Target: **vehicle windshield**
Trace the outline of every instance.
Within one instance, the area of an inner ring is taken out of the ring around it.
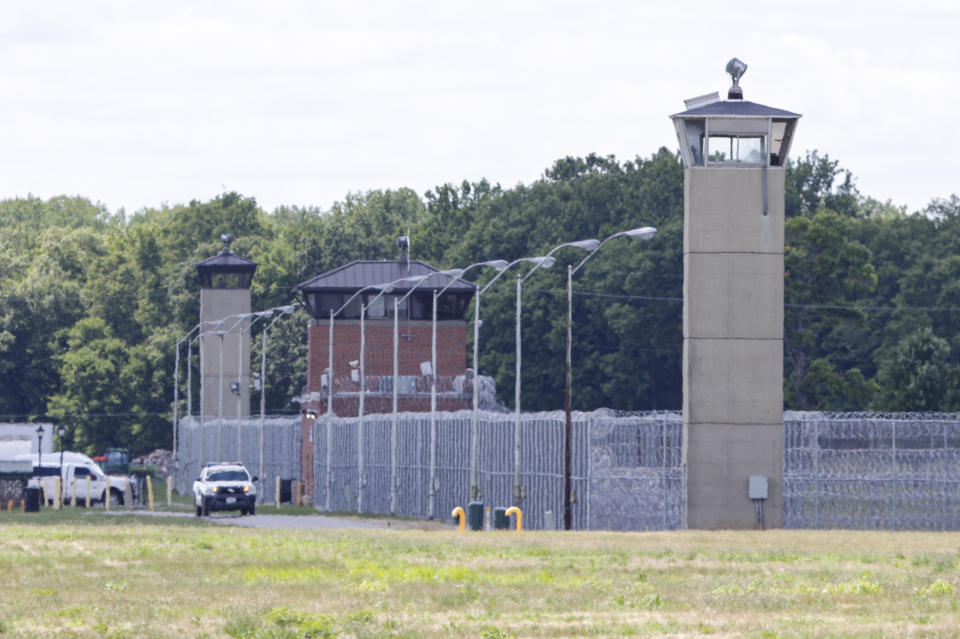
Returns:
[[[220,471],[215,471],[210,473],[207,478],[208,481],[248,481],[248,474],[243,470],[222,470]]]

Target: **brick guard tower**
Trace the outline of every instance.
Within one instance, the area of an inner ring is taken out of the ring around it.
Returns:
[[[455,279],[424,262],[409,260],[405,253],[396,261],[355,261],[301,283],[295,289],[313,319],[308,328],[308,358],[307,381],[302,407],[322,417],[327,411],[328,383],[333,383],[333,413],[341,417],[358,416],[359,400],[360,315],[361,303],[368,307],[365,319],[365,414],[392,412],[394,300],[404,297],[414,285],[414,291],[399,305],[398,366],[398,411],[403,412],[428,412],[430,408],[430,364],[432,357],[432,322],[433,292],[449,285],[437,303],[437,358],[438,412],[465,409],[472,407],[472,385],[466,383],[466,310],[475,292],[474,284]],[[357,292],[369,287],[417,276],[430,276],[418,283],[399,283],[388,293],[379,296],[378,288],[363,292],[335,317],[333,336],[333,376],[329,374],[330,312],[338,310]],[[303,419],[302,474],[305,482],[313,482],[313,444],[308,440],[312,420]]]

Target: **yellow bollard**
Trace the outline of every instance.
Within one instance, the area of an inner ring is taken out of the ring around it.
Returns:
[[[21,509],[21,513],[24,513],[25,511],[25,499],[21,499],[20,504]]]
[[[71,483],[71,490],[70,503],[71,507],[76,507],[76,493],[77,485],[76,487],[77,481],[75,476]]]
[[[517,515],[516,524],[516,528],[517,532],[522,531],[522,521],[523,515],[521,509],[515,506],[511,506],[504,512],[508,517],[513,514]]]
[[[465,512],[462,507],[459,506],[454,508],[450,515],[453,517],[457,517],[459,521],[459,532],[464,532],[466,524],[466,516]]]
[[[148,500],[148,506],[150,511],[154,511],[154,497],[152,483],[152,477],[148,474],[146,477],[146,484]]]
[[[106,478],[106,484],[105,489],[103,494],[103,498],[105,509],[108,513],[110,510],[110,479],[109,474]]]
[[[296,506],[301,506],[300,484],[300,480],[295,480],[292,487],[292,491],[295,496],[293,500]]]
[[[276,501],[276,506],[279,511],[280,507],[280,498],[281,480],[280,475],[276,476],[275,486],[276,492],[275,491]]]
[[[7,509],[8,513],[12,513],[13,506],[14,500],[12,499],[10,499],[8,503]]]
[[[172,507],[172,495],[173,479],[171,475],[166,478],[166,494],[167,506],[168,508]]]
[[[91,507],[91,483],[92,479],[90,475],[87,475],[86,478],[85,503],[85,507]]]
[[[58,511],[61,507],[62,499],[62,478],[58,476],[54,478],[53,484],[54,488],[53,509]]]

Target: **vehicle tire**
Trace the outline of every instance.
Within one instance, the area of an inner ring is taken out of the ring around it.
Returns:
[[[124,505],[123,495],[118,491],[111,489],[109,498],[111,508],[116,507],[120,507]]]
[[[196,509],[196,515],[197,517],[201,517],[202,515],[202,510],[201,506],[196,506],[195,511]]]
[[[254,515],[255,513],[255,504],[250,504],[248,511],[249,515]]]
[[[248,512],[247,508],[243,507],[242,506],[240,510],[240,514],[241,516],[245,516],[249,513]]]
[[[202,514],[204,516],[208,516],[209,514],[209,500],[204,499],[203,501]]]

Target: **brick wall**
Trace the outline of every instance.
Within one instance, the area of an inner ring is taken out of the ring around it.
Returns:
[[[420,362],[431,361],[431,322],[401,322],[398,332],[398,371],[400,375],[420,375]],[[365,331],[365,372],[367,376],[393,376],[393,325],[391,320],[367,320]],[[437,375],[463,375],[466,369],[466,323],[462,321],[438,322],[437,337]],[[349,320],[334,323],[334,377],[349,376],[349,362],[360,359],[360,327],[358,321]],[[321,392],[321,375],[328,366],[329,356],[329,327],[326,321],[308,328],[309,358],[307,377],[307,392]]]
[[[398,375],[421,375],[420,363],[432,361],[432,323],[427,321],[401,321],[398,328]],[[391,320],[366,320],[365,325],[365,374],[368,379],[375,376],[389,377],[393,375],[394,326]],[[467,367],[465,321],[443,321],[437,323],[437,376],[463,376]],[[322,375],[329,365],[329,322],[321,321],[308,328],[308,349],[307,394],[316,393],[325,394],[322,384]],[[342,320],[334,323],[334,378],[348,377],[351,369],[349,362],[359,360],[361,343],[360,324],[358,320]],[[314,444],[308,437],[312,420],[304,418],[302,422],[301,473],[304,484],[313,491]],[[404,397],[400,394],[398,401],[398,412],[428,412],[430,408],[430,397]],[[364,414],[392,412],[392,396],[366,396]],[[453,411],[472,407],[472,396],[467,395],[458,398],[446,397],[437,398],[437,411]],[[356,416],[360,410],[357,397],[334,397],[334,412],[340,416]],[[320,416],[327,410],[326,398],[302,407],[315,409]]]

